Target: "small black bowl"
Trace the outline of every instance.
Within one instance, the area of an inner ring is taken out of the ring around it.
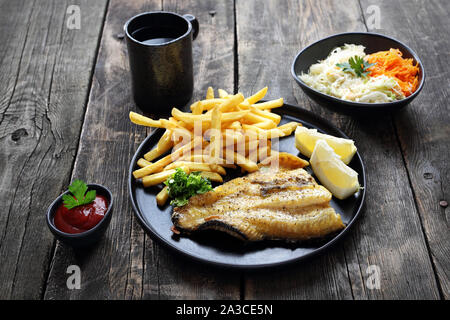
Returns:
[[[423,87],[425,80],[425,73],[423,65],[416,53],[407,46],[399,41],[381,34],[365,32],[351,32],[338,34],[322,39],[310,45],[299,52],[295,58],[291,70],[292,76],[306,94],[313,100],[321,105],[335,110],[358,115],[369,114],[382,111],[395,111],[400,109],[408,104],[417,97]],[[300,73],[308,73],[310,66],[316,63],[320,60],[326,59],[331,51],[335,48],[345,44],[349,44],[364,45],[366,54],[370,54],[379,51],[385,51],[391,48],[398,48],[402,53],[404,58],[413,58],[415,62],[419,64],[419,85],[416,91],[412,94],[404,99],[396,101],[384,103],[366,103],[349,101],[337,98],[320,92],[310,87],[299,78]]]
[[[63,203],[62,196],[71,192],[67,191],[62,194],[49,206],[46,217],[48,227],[55,237],[59,240],[73,247],[85,247],[91,245],[100,239],[109,225],[112,216],[113,206],[113,197],[111,191],[107,188],[98,184],[88,184],[88,190],[96,190],[97,194],[104,196],[108,202],[108,208],[102,220],[95,226],[93,228],[81,233],[75,234],[66,233],[59,230],[54,224],[54,216],[59,206]]]

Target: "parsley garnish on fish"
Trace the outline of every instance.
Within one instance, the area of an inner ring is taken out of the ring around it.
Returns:
[[[356,56],[349,58],[348,62],[335,64],[337,66],[341,68],[342,68],[344,72],[348,72],[353,74],[356,76],[365,78],[370,72],[368,69],[369,68],[377,64],[375,63],[370,64],[361,57],[354,55]]]
[[[165,181],[165,185],[168,185],[169,195],[172,199],[170,204],[174,206],[183,206],[188,203],[189,198],[197,194],[202,194],[208,191],[212,190],[211,182],[207,179],[201,176],[199,172],[194,172],[187,175],[181,168],[177,168],[175,173],[171,177]]]
[[[87,192],[88,188],[85,182],[81,180],[74,180],[68,188],[72,195],[68,194],[63,195],[62,197],[64,205],[69,210],[75,207],[90,203],[94,201],[96,197],[96,190],[91,190]]]

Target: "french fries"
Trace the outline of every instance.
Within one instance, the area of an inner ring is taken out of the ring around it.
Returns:
[[[221,89],[218,89],[218,93],[220,98],[225,98],[229,95],[228,94],[225,90]]]
[[[253,104],[257,102],[263,98],[266,94],[269,88],[265,87],[253,95],[247,98],[246,100],[247,100],[249,104]]]
[[[130,112],[129,115],[129,117],[131,121],[132,122],[139,125],[151,127],[161,128],[162,126],[161,121],[157,120],[154,120],[134,112]]]
[[[190,113],[186,113],[181,111],[176,108],[172,108],[172,116],[176,119],[184,122],[190,124],[194,125],[194,121],[199,121],[209,123],[211,122],[211,114],[194,115]],[[250,112],[250,110],[244,110],[242,111],[230,112],[222,114],[223,121],[235,121],[240,119]]]
[[[151,187],[162,183],[175,173],[178,167],[187,173],[194,172],[200,172],[201,176],[215,182],[222,183],[227,168],[235,168],[239,166],[243,171],[252,172],[259,170],[258,163],[271,163],[280,154],[282,159],[288,156],[272,150],[272,140],[290,135],[300,123],[292,122],[280,125],[281,116],[270,111],[283,105],[283,98],[261,102],[268,90],[267,86],[246,98],[242,93],[230,94],[222,89],[218,89],[216,98],[212,87],[208,87],[205,99],[194,102],[190,107],[191,112],[185,112],[173,107],[170,118],[154,120],[131,111],[129,117],[132,122],[139,125],[165,129],[164,133],[154,148],[146,153],[137,162],[138,169],[133,172],[134,178],[141,180],[144,187]],[[169,191],[166,185],[156,196],[157,204],[161,206],[165,204],[169,197]]]
[[[206,100],[214,99],[214,91],[212,87],[208,87],[206,95]]]
[[[158,207],[159,206],[164,206],[164,205],[167,201],[169,197],[169,190],[168,186],[166,186],[157,194],[156,199]]]
[[[149,175],[146,176],[142,178],[142,183],[144,187],[148,187],[156,185],[162,183],[167,180],[170,176],[174,174],[176,171],[175,169],[170,169],[172,170],[168,170],[161,172]],[[186,172],[188,172],[188,170],[184,167],[180,167]]]
[[[284,103],[283,98],[278,98],[280,99],[268,101],[252,105],[262,110],[267,109],[271,109],[275,108],[282,107]]]
[[[221,107],[222,105],[214,107],[214,108],[211,115],[211,130],[210,145],[212,146],[211,151],[211,157],[214,159],[219,157],[220,155],[221,143],[222,142],[221,135],[221,116],[222,118]]]
[[[192,109],[191,107],[192,114],[197,115],[199,115],[203,113],[203,105],[201,101],[197,101],[197,102],[193,104]]]
[[[152,161],[167,152],[172,148],[173,144],[173,142],[171,138],[172,133],[170,130],[166,130],[162,137],[160,139],[156,147],[144,155],[144,159],[149,162],[150,161]]]
[[[215,172],[206,171],[202,171],[201,173],[200,171],[200,175],[205,178],[209,179],[211,181],[222,183],[223,181],[223,179],[221,175]]]
[[[152,163],[143,158],[140,158],[139,160],[138,158],[137,165],[142,168],[147,166],[151,164]]]
[[[194,139],[188,144],[178,149],[171,154],[164,157],[156,162],[149,165],[145,167],[134,171],[133,174],[135,178],[142,178],[153,173],[161,171],[166,166],[170,164],[173,160],[178,158],[183,155],[184,152],[189,151],[197,144],[201,143],[198,139]]]
[[[225,175],[226,173],[225,169],[222,166],[214,164],[196,162],[182,161],[176,161],[165,167],[163,171],[171,170],[176,168],[179,167],[183,167],[187,168],[191,172],[203,171],[216,172],[220,174]]]

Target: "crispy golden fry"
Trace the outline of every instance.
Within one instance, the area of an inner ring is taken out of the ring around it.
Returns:
[[[202,100],[200,102],[202,103],[203,111],[208,111],[215,107],[215,106],[220,104],[227,100],[226,99],[218,98],[214,98],[210,99]],[[193,111],[194,108],[197,101],[190,106],[190,110]]]
[[[130,112],[129,115],[130,120],[134,123],[139,125],[151,127],[155,127],[159,128],[163,127],[160,120],[154,120],[152,119],[136,113],[134,112]]]
[[[143,158],[140,158],[139,160],[138,158],[137,165],[142,168],[151,164],[152,163]]]
[[[212,170],[209,165],[210,164],[205,163],[191,162],[187,161],[183,161],[179,160],[181,161],[176,161],[166,166],[163,171],[171,170],[182,166],[187,168],[191,171],[189,172],[202,171],[212,171]]]
[[[170,150],[173,146],[173,142],[171,138],[172,133],[170,130],[166,130],[158,142],[156,147],[144,155],[145,160],[150,161],[152,161],[157,158],[161,156]]]
[[[253,114],[257,115],[270,120],[274,122],[277,126],[279,124],[281,120],[281,116],[277,114],[269,112],[265,110],[262,110],[256,107],[252,106],[251,105],[250,109]]]
[[[224,130],[226,131],[222,132],[223,146],[229,146],[236,143],[242,142],[246,140],[246,138],[241,132],[232,130]]]
[[[144,187],[148,187],[156,185],[165,181],[173,174],[177,171],[173,168],[172,170],[168,170],[145,176],[142,179],[142,183]],[[188,168],[182,166],[181,169],[187,173],[189,173],[190,172]]]
[[[263,98],[266,94],[268,89],[269,88],[265,87],[253,95],[249,97],[246,99],[250,105],[251,105],[257,102]]]
[[[209,115],[208,113],[200,115],[193,115],[189,113],[182,112],[176,108],[172,108],[172,114],[175,119],[186,122],[186,123],[190,123],[193,125],[195,121],[200,121],[208,123],[212,122],[211,121],[211,112]],[[222,116],[222,121],[235,121],[240,119],[250,112],[250,110],[245,110],[241,111],[224,113]]]
[[[279,99],[267,101],[265,102],[254,104],[252,106],[256,107],[263,110],[264,109],[270,109],[277,108],[283,106],[284,102],[283,98],[279,98]]]
[[[177,171],[173,169],[171,170],[164,171],[154,174],[148,175],[142,178],[142,182],[144,187],[148,187],[156,185],[165,181],[173,174]]]
[[[221,144],[222,141],[221,136],[221,121],[222,113],[220,109],[222,105],[214,107],[214,108],[211,115],[211,136],[210,141],[211,149],[211,156],[214,160],[214,158],[219,158],[220,156]]]
[[[150,162],[157,158],[161,156],[164,152],[163,152],[157,149],[159,148],[155,148],[151,150],[144,155],[144,159]]]
[[[192,114],[197,115],[199,115],[203,113],[203,106],[201,101],[196,101],[198,102],[194,103],[193,108],[191,108]]]
[[[234,154],[237,165],[249,172],[253,172],[258,170],[258,167],[256,163],[245,157],[235,152]]]
[[[181,127],[179,123],[176,121],[172,121],[165,119],[161,119],[159,120],[160,122],[162,127],[172,131],[173,129]]]
[[[157,194],[156,199],[156,201],[158,206],[164,206],[167,201],[169,197],[169,191],[168,186],[166,186]]]
[[[211,181],[222,183],[223,181],[223,179],[220,174],[219,174],[215,172],[206,171],[202,171],[201,173],[200,171],[200,175],[205,178],[209,179]]]
[[[272,121],[270,120],[266,120],[258,123],[256,123],[253,125],[262,129],[272,129],[276,128],[276,124]]]
[[[221,166],[216,164],[202,163],[197,162],[181,161],[176,161],[172,163],[165,167],[163,171],[168,171],[174,169],[178,167],[183,167],[187,168],[191,172],[205,171],[209,171],[216,172],[222,175],[225,175],[226,173],[225,169]]]
[[[230,158],[235,162],[233,163],[235,163],[246,171],[251,172],[258,170],[258,167],[256,163],[247,158],[243,155],[231,149],[224,148],[223,152],[228,162]]]
[[[233,130],[238,131],[242,130],[242,126],[241,122],[237,121],[234,121],[230,123],[229,122],[222,126],[222,129],[229,129]]]
[[[187,161],[200,163],[213,164],[217,164],[223,167],[228,168],[233,168],[237,167],[233,164],[229,163],[227,163],[225,159],[221,158],[217,158],[216,161],[218,162],[214,163],[214,162],[209,155],[210,154],[199,154],[197,155],[192,155],[185,157],[180,158],[180,161]],[[209,152],[207,148],[205,152]],[[220,170],[222,169],[217,169]]]
[[[276,127],[277,126],[275,122],[271,120],[255,114],[251,112],[247,114],[243,117],[243,119],[246,124],[252,124],[257,127],[265,129],[271,129]]]
[[[171,160],[171,159],[170,155],[167,156],[161,159],[156,162],[149,165],[140,169],[136,170],[133,172],[133,176],[137,179],[151,174],[157,172],[162,171],[163,167],[169,164]]]
[[[162,136],[161,137],[157,144],[157,148],[160,149],[167,150],[173,146],[173,145],[171,142],[171,131],[166,129],[166,130]]]
[[[283,130],[281,130],[278,128],[274,128],[269,130],[265,130],[256,126],[252,125],[243,124],[243,128],[248,134],[252,133],[259,139],[269,139],[281,137],[287,136],[286,135]]]
[[[227,95],[227,98],[223,98],[215,99],[215,98],[199,101],[202,103],[203,111],[205,110],[209,111],[208,115],[215,106],[220,105],[220,111],[225,112],[238,108],[238,106],[246,106],[245,110],[248,109],[250,105],[244,101],[244,97],[241,92],[235,95]],[[196,104],[195,102],[190,108],[192,112]]]
[[[226,170],[220,165],[213,163],[212,163],[208,165],[210,166],[210,167],[213,172],[216,172],[220,174],[221,175],[226,175]]]
[[[163,168],[169,164],[183,155],[187,151],[189,151],[195,146],[202,143],[202,139],[194,139],[189,143],[179,148],[170,154],[154,163],[150,165],[140,169],[134,171],[133,176],[137,179],[151,174],[157,172],[162,171]]]
[[[249,160],[256,162],[260,162],[262,161],[271,155],[271,148],[270,144],[264,145],[266,146],[259,145],[258,148],[252,149],[250,150],[248,155],[247,156]]]
[[[244,97],[241,92],[237,94],[232,96],[231,95],[229,99],[225,99],[225,100],[221,105],[220,103],[219,110],[222,112],[226,112],[230,111],[242,102],[244,101]]]
[[[225,98],[229,95],[228,94],[225,90],[221,89],[218,89],[218,93],[220,98]]]
[[[250,105],[251,104],[247,101],[249,100],[245,100],[238,105],[239,109],[243,110],[244,109],[249,109]]]
[[[194,162],[201,163],[205,163],[207,164],[212,163],[209,159],[211,158],[207,155],[203,154],[192,154],[190,155],[179,158],[181,159],[178,160],[183,161]]]
[[[276,128],[284,132],[285,135],[290,135],[298,126],[302,126],[302,124],[297,122],[291,122],[287,123]]]
[[[188,126],[187,125],[187,124],[181,121],[176,120],[174,117],[169,117],[168,121],[169,121],[171,127],[176,128],[190,129],[192,127]],[[162,118],[161,120],[163,120]]]
[[[175,128],[172,133],[172,141],[176,144],[181,146],[186,144],[190,142],[194,137],[194,133],[184,128]]]
[[[214,99],[214,91],[212,87],[208,87],[206,95],[206,98],[207,100]]]

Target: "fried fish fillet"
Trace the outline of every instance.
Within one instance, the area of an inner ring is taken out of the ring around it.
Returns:
[[[345,228],[339,214],[329,205],[332,195],[326,188],[317,184],[313,177],[301,168],[294,169],[283,167],[274,170],[268,166],[263,166],[260,170],[243,177],[234,179],[217,187],[212,191],[190,198],[189,203],[182,207],[175,207],[172,218],[175,227],[180,231],[190,233],[198,230],[213,229],[226,232],[233,236],[249,241],[257,241],[266,239],[277,240],[298,241],[322,237]]]

